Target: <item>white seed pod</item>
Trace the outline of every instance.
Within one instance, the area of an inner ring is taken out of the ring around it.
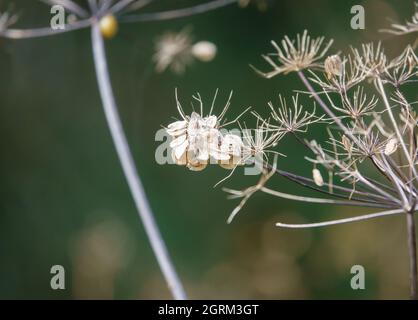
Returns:
[[[172,157],[175,163],[179,164],[178,162],[179,160],[182,164],[183,160],[180,159],[184,159],[186,155],[189,144],[189,142],[187,139],[187,135],[185,134],[177,138],[170,143],[170,147],[172,148]]]
[[[183,152],[178,158],[176,154],[174,148],[171,153],[172,158],[175,164],[176,164],[180,166],[185,166],[187,163],[187,152]]]
[[[385,147],[384,154],[386,155],[390,155],[397,151],[398,144],[398,140],[395,138],[390,138]]]
[[[324,185],[324,181],[322,176],[319,170],[315,168],[312,171],[314,181],[317,186],[322,187]]]
[[[177,121],[170,124],[168,126],[166,130],[166,131],[170,136],[177,137],[181,135],[186,133],[187,127],[187,121],[185,120],[181,120],[183,121]]]
[[[212,61],[215,57],[217,52],[217,48],[215,44],[211,42],[207,41],[202,41],[195,43],[192,47],[192,51],[193,56],[201,61],[206,62]]]
[[[234,168],[238,165],[242,165],[243,163],[242,158],[242,154],[243,144],[242,140],[239,136],[231,134],[226,134],[223,138],[220,150],[223,155],[228,155],[229,159],[227,160],[219,160],[219,164],[222,168],[230,170]]]
[[[324,69],[328,79],[330,79],[334,76],[340,76],[342,73],[343,64],[339,55],[332,55],[328,57],[327,57],[324,63]]]

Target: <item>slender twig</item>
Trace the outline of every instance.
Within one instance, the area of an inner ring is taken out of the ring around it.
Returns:
[[[285,193],[267,188],[268,187],[263,187],[259,190],[268,194],[282,198],[288,199],[296,201],[306,202],[313,203],[332,204],[336,205],[355,206],[367,207],[384,208],[393,208],[393,206],[389,206],[381,203],[366,202],[356,201],[346,201],[331,199],[311,197],[301,196]]]
[[[382,201],[388,203],[396,204],[398,203],[379,195],[369,192],[363,192],[356,190],[354,190],[340,186],[336,185],[332,185],[334,189],[347,193],[349,195],[338,194],[331,192],[325,190],[318,187],[314,187],[315,183],[312,179],[297,175],[293,173],[278,169],[274,170],[280,175],[286,178],[307,188],[329,195],[346,199],[368,202],[381,203]],[[350,192],[359,196],[365,196],[367,199],[358,198],[349,196]],[[324,183],[325,188],[330,186],[328,183]],[[374,197],[374,200],[369,199]],[[271,167],[269,164],[268,166],[270,169]]]
[[[17,40],[21,39],[36,38],[55,35],[72,31],[89,27],[91,24],[92,18],[87,18],[89,19],[81,20],[77,21],[71,24],[67,24],[65,29],[57,29],[55,30],[48,27],[29,29],[7,29],[0,32],[0,37],[2,37]]]
[[[128,15],[121,18],[121,21],[126,22],[144,22],[153,21],[170,20],[184,17],[198,14],[217,9],[236,2],[239,0],[215,0],[206,3],[200,4],[195,6],[182,9],[171,10],[167,11],[147,13],[134,15]]]
[[[402,209],[396,209],[394,210],[384,211],[382,212],[364,215],[354,217],[350,218],[340,219],[322,222],[317,223],[305,224],[294,224],[276,223],[276,226],[286,228],[308,228],[321,227],[340,224],[348,223],[366,220],[386,216],[400,214],[405,211]]]
[[[89,13],[75,2],[70,0],[39,0],[39,1],[51,6],[56,5],[60,5],[62,6],[70,12],[84,18],[89,16]]]
[[[103,38],[99,28],[98,22],[93,22],[91,31],[93,55],[98,85],[107,122],[122,168],[126,178],[139,215],[143,223],[147,235],[162,272],[166,280],[174,298],[182,300],[187,298],[185,292],[169,256],[164,242],[155,221],[139,176],[137,172],[131,152],[121,123],[113,93],[109,76]]]
[[[418,299],[417,290],[417,252],[416,237],[415,224],[414,213],[407,213],[407,225],[408,247],[409,251],[410,269],[410,297],[415,300]]]

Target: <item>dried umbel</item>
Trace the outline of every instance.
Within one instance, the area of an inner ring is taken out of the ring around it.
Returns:
[[[326,54],[333,42],[333,40],[324,43],[325,37],[320,37],[313,39],[308,34],[307,30],[305,30],[302,35],[298,34],[295,40],[291,40],[289,37],[285,36],[280,45],[273,41],[271,43],[276,51],[276,52],[261,56],[273,67],[273,71],[265,73],[259,71],[255,69],[258,73],[268,78],[271,78],[280,74],[286,74],[291,72],[300,71],[309,68],[323,68],[323,63],[319,62]]]
[[[344,56],[327,54],[333,41],[325,42],[323,36],[312,40],[306,31],[292,40],[286,36],[280,46],[272,41],[276,52],[262,57],[274,69],[268,73],[256,72],[268,79],[280,74],[297,73],[309,98],[322,110],[317,116],[314,106],[305,107],[300,104],[297,96],[292,98],[292,106],[288,107],[285,101],[281,96],[279,109],[269,102],[269,113],[265,116],[255,113],[263,142],[257,150],[255,139],[251,151],[274,152],[278,142],[285,136],[292,138],[309,152],[304,158],[314,167],[308,177],[279,169],[277,156],[272,160],[264,156],[260,162],[262,168],[260,180],[257,184],[242,190],[225,189],[233,199],[242,199],[228,219],[230,223],[252,195],[259,191],[282,198],[311,203],[367,207],[381,209],[376,213],[316,223],[302,224],[276,223],[279,228],[311,228],[359,221],[393,215],[404,215],[407,219],[408,240],[410,259],[411,297],[417,298],[416,246],[414,216],[418,208],[418,171],[417,115],[414,109],[417,102],[406,95],[406,85],[416,83],[418,72],[417,56],[413,46],[408,46],[398,56],[391,58],[387,57],[381,44],[363,44],[360,49],[352,48],[350,53]],[[266,185],[276,174],[318,193],[319,197],[310,197],[269,189]],[[322,141],[309,136],[309,126],[321,126],[329,137]],[[286,159],[291,159],[291,155],[286,151]],[[414,26],[408,23],[408,31]]]
[[[321,108],[328,122],[327,128],[329,139],[322,143],[300,136],[305,132],[291,129],[282,130],[293,134],[296,140],[309,148],[314,157],[307,155],[306,159],[314,164],[311,177],[305,177],[275,169],[277,173],[304,186],[332,196],[328,198],[315,198],[293,195],[268,189],[264,186],[257,189],[279,197],[301,201],[382,208],[384,211],[357,217],[302,225],[278,223],[278,227],[299,228],[317,227],[350,222],[398,214],[405,214],[407,219],[411,266],[411,296],[415,298],[417,294],[416,249],[414,218],[418,203],[417,144],[417,119],[414,106],[417,102],[407,98],[403,86],[417,81],[418,69],[417,56],[412,46],[408,46],[398,56],[391,59],[384,53],[382,44],[363,44],[360,49],[353,48],[351,54],[342,58],[338,55],[331,55],[326,58],[321,69],[321,60],[312,62],[308,59],[294,59],[292,53],[280,54],[286,58],[293,68],[277,67],[270,58],[264,57],[276,70],[262,75],[268,78],[288,70],[296,72],[310,95]],[[327,183],[323,178],[320,167],[327,171],[329,178]],[[281,120],[282,128],[295,128],[286,121]],[[287,113],[282,110],[272,118],[280,119]],[[308,69],[310,77],[306,77],[302,69]],[[285,37],[284,44],[294,42]],[[408,30],[412,30],[412,24],[408,24]],[[376,95],[370,95],[369,91],[375,91]],[[296,61],[310,61],[301,64]],[[374,167],[374,172],[370,170],[370,165]]]
[[[176,73],[183,73],[186,66],[190,64],[193,60],[193,57],[191,52],[192,42],[190,35],[190,30],[185,29],[178,33],[172,32],[167,32],[157,39],[155,45],[155,52],[153,59],[156,64],[156,72],[162,72],[169,67]]]
[[[177,109],[182,119],[169,124],[166,129],[167,132],[173,139],[169,146],[172,148],[172,157],[174,162],[179,165],[185,165],[191,170],[196,171],[200,171],[207,167],[209,162],[217,164],[226,169],[232,169],[239,165],[244,164],[245,152],[246,148],[241,138],[236,135],[221,133],[221,127],[231,124],[236,122],[242,114],[233,121],[221,123],[230,105],[230,101],[232,96],[232,91],[221,113],[217,116],[212,114],[217,96],[216,91],[209,113],[204,116],[204,108],[202,99],[199,93],[192,98],[199,103],[200,113],[192,112],[190,116],[185,113],[178,99],[176,90]]]
[[[179,32],[167,32],[157,39],[155,45],[155,51],[153,59],[156,64],[156,72],[162,72],[169,68],[175,73],[180,74],[184,73],[186,67],[192,63],[196,59],[205,62],[211,61],[215,58],[217,51],[216,45],[208,41],[201,41],[194,43],[191,34],[190,28],[186,28]]]

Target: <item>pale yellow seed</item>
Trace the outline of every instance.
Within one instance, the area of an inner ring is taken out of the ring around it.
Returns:
[[[100,30],[104,38],[109,39],[113,38],[117,33],[118,31],[118,23],[116,19],[113,15],[109,14],[100,19],[99,26],[100,24]]]

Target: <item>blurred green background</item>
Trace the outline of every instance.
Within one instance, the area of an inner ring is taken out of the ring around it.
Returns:
[[[230,226],[225,220],[238,202],[226,199],[222,186],[238,189],[253,185],[258,177],[244,176],[241,169],[220,187],[212,188],[228,172],[214,165],[199,173],[176,166],[159,166],[153,155],[159,143],[154,141],[155,132],[175,115],[174,87],[178,87],[184,106],[188,105],[191,95],[198,90],[209,103],[216,88],[220,89],[219,106],[230,90],[234,90],[230,119],[248,106],[267,115],[267,101],[277,101],[279,92],[289,97],[293,90],[303,89],[295,74],[266,80],[259,77],[248,67],[250,63],[264,70],[269,70],[259,55],[273,50],[268,42],[308,29],[312,35],[336,39],[331,52],[344,51],[363,42],[382,40],[389,55],[397,53],[415,38],[406,36],[397,38],[377,32],[390,24],[386,17],[402,22],[413,15],[413,1],[391,1],[279,0],[270,2],[267,10],[261,11],[253,5],[243,9],[235,5],[194,17],[162,22],[121,24],[117,37],[106,43],[112,82],[122,118],[134,156],[161,231],[190,298],[199,299],[331,299],[408,298],[408,261],[404,218],[397,217],[314,230],[285,230],[275,228],[275,222],[310,222],[353,215],[366,210],[292,202],[256,193]],[[88,29],[46,38],[16,41],[0,39],[0,193],[0,298],[82,299],[87,298],[122,299],[170,298],[135,209],[106,125],[96,84]],[[181,76],[169,72],[155,74],[152,59],[155,38],[166,31],[179,31],[185,26],[192,26],[194,40],[210,40],[218,46],[217,58],[209,63],[196,62]],[[20,16],[19,27],[48,26],[50,17],[48,7],[34,1],[13,1]],[[279,147],[288,157],[279,159],[279,166],[308,175],[313,167],[303,158],[305,151],[289,139],[284,139]],[[350,267],[358,263],[366,268],[366,291],[353,291],[350,286]],[[360,3],[366,8],[366,30],[350,29],[350,7]],[[57,264],[64,265],[66,272],[66,290],[50,289],[50,267]],[[310,195],[305,190],[279,177],[270,180],[269,186],[291,193]],[[187,6],[198,1],[155,1],[147,10],[152,11]],[[308,135],[320,141],[324,134],[323,128],[312,128]],[[2,10],[12,1],[1,1]]]

